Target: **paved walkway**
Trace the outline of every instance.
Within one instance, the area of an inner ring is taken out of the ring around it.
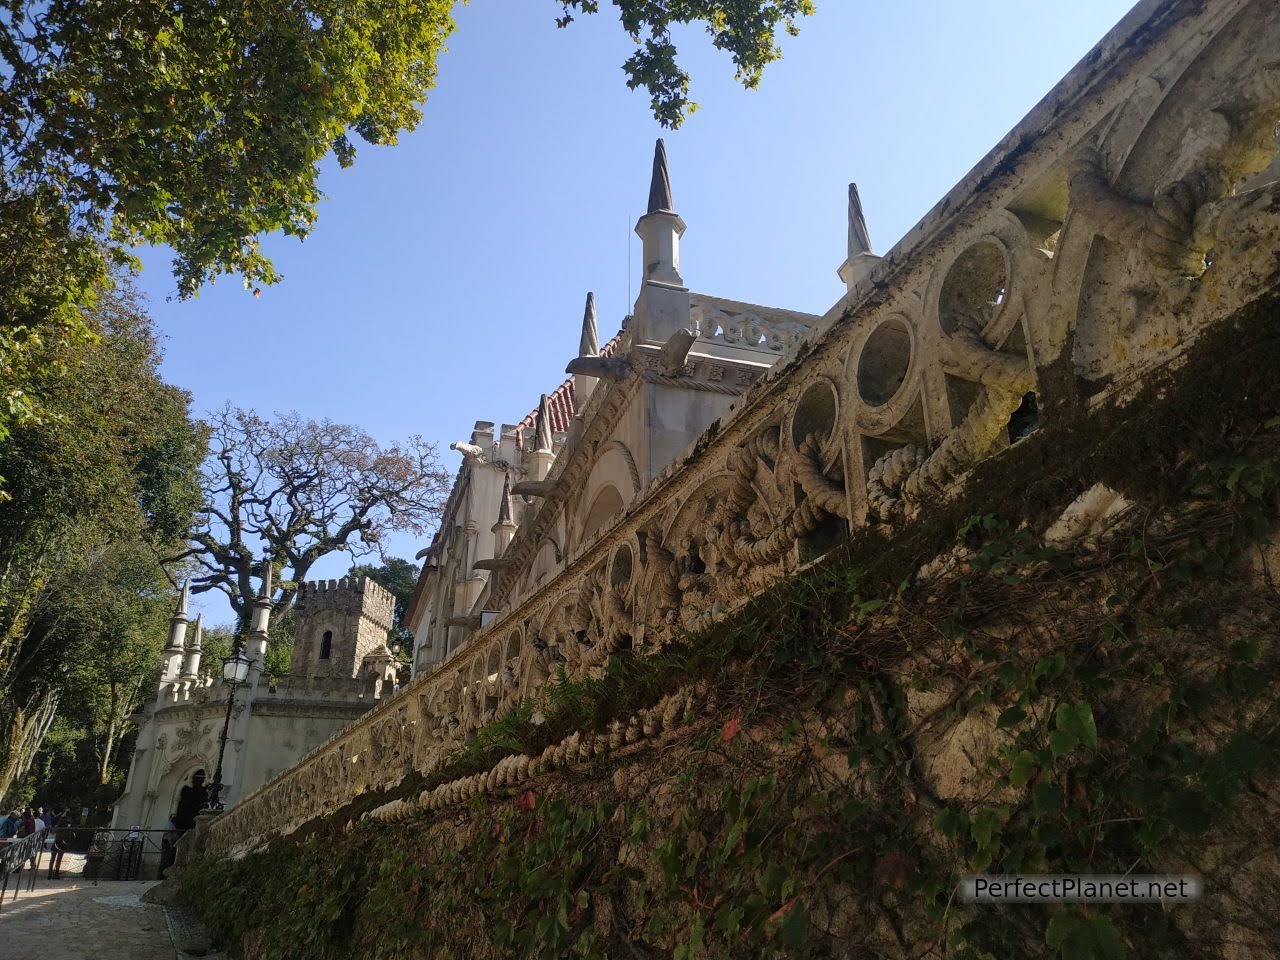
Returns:
[[[26,891],[26,874],[16,901],[12,898],[12,887],[0,911],[0,956],[6,960],[172,960],[189,956],[175,947],[164,907],[140,902],[139,898],[155,881],[104,881],[96,885],[80,876],[81,863],[68,855],[64,861],[63,880],[49,880],[43,868],[32,892]]]

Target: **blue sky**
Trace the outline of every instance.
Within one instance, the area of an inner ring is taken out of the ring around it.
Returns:
[[[843,292],[835,271],[844,257],[846,184],[857,181],[876,251],[885,252],[1029,110],[1131,7],[1129,0],[902,0],[898,3],[822,0],[754,92],[733,83],[731,63],[696,29],[678,35],[700,108],[679,131],[662,131],[650,114],[647,95],[627,90],[620,65],[633,49],[608,6],[560,31],[555,0],[479,0],[455,10],[457,24],[420,126],[394,147],[364,147],[349,171],[326,165],[318,226],[304,243],[276,236],[265,244],[285,279],[254,300],[235,278],[223,278],[191,301],[177,302],[166,250],[146,250],[140,284],[167,339],[164,375],[192,392],[197,412],[230,402],[264,412],[295,409],[308,416],[358,424],[384,442],[416,433],[438,443],[447,469],[457,468],[448,442],[468,437],[475,419],[515,422],[558,382],[576,350],[584,293],[595,290],[603,341],[618,329],[638,277],[638,240],[631,231],[646,202],[654,137],[666,137],[676,207],[688,225],[681,256],[684,279],[695,291],[816,313],[824,312]],[[425,543],[407,535],[391,541],[392,553],[409,558]],[[315,576],[340,576],[349,561],[333,557]],[[202,601],[212,620],[228,619],[222,603]]]

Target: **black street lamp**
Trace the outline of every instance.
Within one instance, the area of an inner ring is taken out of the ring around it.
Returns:
[[[222,678],[230,687],[223,729],[221,733],[218,760],[213,780],[209,787],[207,809],[218,811],[224,809],[221,800],[223,759],[228,738],[229,726],[236,690],[245,683],[254,660],[244,655],[238,637],[231,655],[223,659]]]

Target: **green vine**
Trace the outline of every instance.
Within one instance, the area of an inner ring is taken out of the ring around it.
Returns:
[[[1043,480],[1044,507],[1018,517],[982,512],[955,522],[953,565],[932,577],[915,577],[920,558],[938,555],[938,526],[906,531],[884,552],[873,538],[764,594],[733,619],[648,657],[620,657],[600,679],[557,680],[539,711],[528,703],[481,732],[431,783],[481,770],[512,751],[535,754],[575,730],[601,730],[686,683],[702,684],[708,708],[659,741],[541,777],[509,792],[398,826],[331,823],[238,861],[202,861],[183,874],[183,890],[219,938],[262,960],[367,957],[931,957],[976,960],[1050,956],[1071,960],[1216,956],[1228,939],[1253,945],[1256,957],[1280,952],[1280,878],[1239,888],[1219,850],[1275,849],[1280,840],[1268,794],[1280,760],[1280,603],[1257,559],[1280,518],[1280,422],[1236,408],[1232,429],[1141,432],[1187,398],[1175,394],[1144,412],[1130,409],[1080,462],[1103,473],[1134,502],[1115,537],[1069,551],[1045,547],[1042,531],[1066,503],[1059,480]],[[958,879],[972,873],[1198,873],[1207,879],[1203,902],[1177,906],[972,905],[956,899]],[[1117,464],[1140,443],[1156,444],[1178,467],[1125,486]],[[1211,354],[1200,383],[1243,374]],[[1275,384],[1252,397],[1280,400]]]

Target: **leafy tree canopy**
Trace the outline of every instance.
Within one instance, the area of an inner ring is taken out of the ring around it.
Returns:
[[[158,560],[187,532],[200,501],[198,469],[206,448],[203,430],[187,416],[188,396],[159,377],[159,352],[150,321],[127,281],[123,279],[83,320],[93,339],[43,343],[33,357],[40,374],[27,385],[48,413],[43,420],[20,425],[0,448],[0,470],[20,495],[0,504],[0,795],[11,780],[20,780],[65,697],[77,709],[76,722],[96,739],[100,776],[108,766],[138,692],[140,678],[151,670],[165,637],[159,624],[173,605],[172,591]]]
[[[278,275],[257,244],[259,235],[278,230],[303,237],[314,223],[319,161],[331,150],[344,167],[356,157],[352,135],[374,144],[389,144],[416,125],[436,75],[436,60],[453,28],[452,0],[400,3],[383,0],[242,0],[197,4],[127,0],[5,0],[0,6],[0,58],[4,65],[0,104],[0,153],[3,169],[0,215],[8,226],[11,280],[26,296],[4,299],[9,310],[39,319],[69,299],[74,303],[96,270],[86,236],[106,241],[118,253],[140,242],[172,245],[179,293],[186,297],[219,272],[240,273],[249,285],[274,282]],[[678,67],[671,29],[678,24],[704,23],[715,46],[730,53],[742,83],[754,88],[765,65],[781,56],[774,36],[779,26],[794,34],[797,19],[812,12],[812,0],[690,0],[661,4],[646,0],[614,0],[624,30],[643,47],[624,64],[629,86],[646,88],[660,123],[677,127],[687,113],[689,75]],[[597,0],[561,0],[563,26],[578,14],[598,12]],[[48,258],[39,254],[57,252],[71,276],[42,275]]]
[[[643,88],[650,94],[652,111],[662,126],[677,128],[698,105],[689,99],[690,75],[679,66],[672,27],[702,22],[715,47],[730,54],[736,69],[735,78],[749,89],[757,88],[765,67],[782,56],[776,33],[781,26],[789,36],[798,34],[798,20],[815,12],[813,0],[679,0],[662,3],[651,0],[612,0],[625,31],[640,48],[623,65],[629,89]],[[598,13],[600,0],[559,0],[565,13],[557,22],[566,27],[577,13]]]

